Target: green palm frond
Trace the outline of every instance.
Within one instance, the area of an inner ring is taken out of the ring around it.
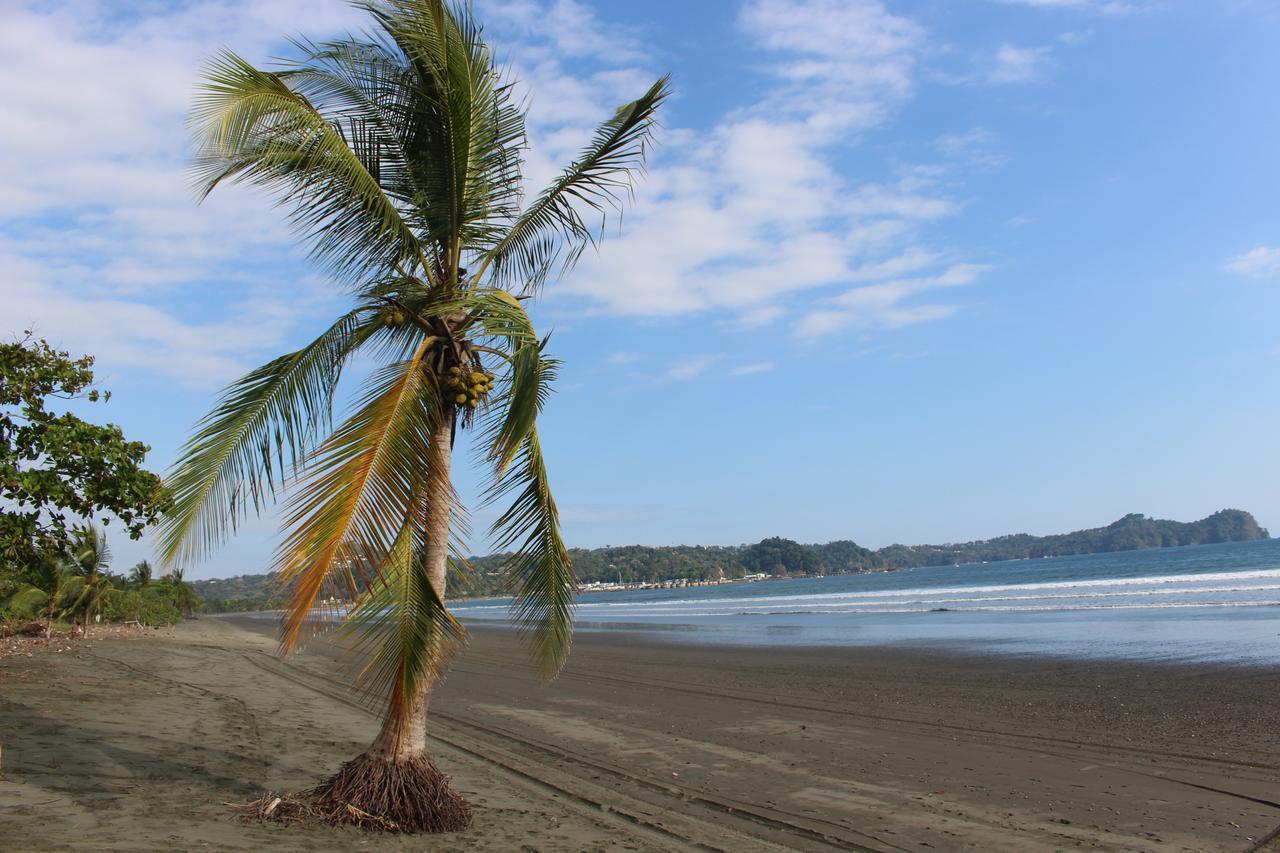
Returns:
[[[225,180],[248,182],[278,191],[281,200],[291,203],[293,224],[309,239],[313,256],[339,275],[356,276],[401,263],[421,270],[429,267],[427,250],[397,204],[386,194],[376,175],[376,163],[366,150],[376,142],[356,146],[366,149],[363,159],[351,143],[376,124],[348,116],[325,116],[279,74],[260,70],[234,54],[226,51],[212,63],[192,114],[198,136],[197,185],[202,198]]]
[[[317,450],[305,466],[302,485],[290,500],[285,526],[290,530],[280,549],[276,566],[277,578],[290,594],[283,625],[282,649],[293,649],[326,581],[353,566],[381,566],[430,472],[431,435],[442,414],[434,386],[423,372],[424,345],[409,360],[379,370],[353,414]]]
[[[502,287],[521,285],[525,293],[537,292],[557,263],[565,270],[573,264],[586,245],[594,243],[606,224],[608,210],[621,211],[623,196],[630,194],[635,174],[643,170],[653,132],[658,106],[670,95],[666,75],[655,82],[642,97],[619,108],[614,116],[600,125],[590,143],[580,153],[578,158],[523,212],[500,241],[482,257],[480,271],[490,271],[489,282]],[[595,212],[600,221],[594,226],[587,222],[579,207],[584,205]]]
[[[161,524],[160,549],[166,561],[197,558],[222,542],[250,510],[257,512],[275,496],[289,470],[293,470],[331,420],[332,396],[347,358],[378,329],[376,318],[363,309],[348,312],[310,344],[257,368],[229,387],[180,452],[181,461],[166,481],[174,503]]]
[[[63,576],[53,602],[59,616],[64,618],[78,610],[91,592],[91,587],[84,576],[69,571]]]
[[[545,404],[558,371],[559,361],[543,357],[543,344],[525,344],[511,357],[506,395],[493,411],[501,417],[493,417],[484,437],[490,459],[499,475],[506,471],[535,427],[536,421]]]
[[[112,558],[112,553],[103,530],[93,523],[76,526],[73,531],[67,555],[68,567],[78,575],[90,579],[103,574],[109,569]]]
[[[559,362],[543,356],[546,340],[540,340],[527,313],[515,297],[503,290],[486,290],[475,294],[473,312],[481,333],[494,341],[506,352],[503,391],[488,408],[482,444],[489,460],[495,464],[497,475],[501,476],[524,444],[550,392],[550,387],[556,377]]]
[[[140,586],[145,586],[151,583],[153,575],[153,570],[150,562],[144,559],[135,564],[131,570],[128,578],[130,582]]]
[[[446,6],[440,2],[392,2],[365,3],[404,59],[412,80],[402,141],[414,188],[419,195],[415,207],[416,226],[444,251],[443,267],[452,282],[462,257],[462,247],[489,247],[505,233],[504,224],[517,214],[520,195],[520,151],[524,143],[524,112],[513,102],[512,87],[503,82],[468,6]]]
[[[572,615],[577,579],[560,533],[558,511],[551,492],[540,442],[536,430],[531,430],[525,439],[518,458],[493,484],[486,495],[486,502],[494,502],[514,495],[511,504],[492,526],[491,533],[496,551],[512,550],[513,554],[503,568],[509,578],[514,595],[513,610],[516,621],[529,641],[536,664],[545,676],[553,676],[561,670],[568,656],[572,635]]]

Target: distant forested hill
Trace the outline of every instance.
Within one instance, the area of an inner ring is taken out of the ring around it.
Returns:
[[[1265,539],[1270,536],[1247,511],[1226,509],[1195,522],[1183,523],[1130,514],[1105,527],[1040,537],[1020,533],[981,541],[940,545],[892,545],[873,551],[846,540],[811,546],[775,536],[747,546],[626,546],[570,550],[580,582],[649,582],[679,579],[708,580],[754,573],[787,576],[877,571],[936,565],[1087,554],[1164,547]],[[196,581],[193,585],[210,612],[269,609],[279,606],[279,596],[269,575],[246,575],[224,580]],[[498,572],[505,554],[471,558],[469,577],[451,592],[457,595],[499,595]]]
[[[915,546],[891,545],[876,552],[887,568],[895,568],[1099,553],[1200,544],[1266,539],[1270,536],[1247,511],[1226,509],[1194,522],[1186,523],[1148,518],[1141,514],[1130,514],[1105,527],[1042,537],[1018,534],[983,541],[937,546]]]

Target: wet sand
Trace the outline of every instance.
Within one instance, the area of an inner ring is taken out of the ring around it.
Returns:
[[[499,630],[477,631],[434,700],[432,730],[437,762],[475,806],[475,823],[466,834],[428,839],[365,835],[352,830],[241,825],[223,803],[308,786],[362,749],[376,730],[377,718],[345,689],[331,643],[321,640],[285,664],[274,658],[269,622],[210,618],[142,638],[92,640],[65,653],[42,649],[0,661],[0,726],[4,778],[0,783],[0,850],[342,850],[346,849],[627,850],[1280,850],[1280,672],[1270,669],[1073,662],[872,648],[764,650],[664,645],[620,635],[580,635],[568,670],[549,687],[537,683],[512,635]]]

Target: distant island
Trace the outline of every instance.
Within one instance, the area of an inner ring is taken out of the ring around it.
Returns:
[[[1154,519],[1134,512],[1104,527],[1047,536],[1015,534],[974,542],[911,546],[896,544],[872,551],[846,539],[822,544],[802,544],[782,537],[771,537],[754,544],[738,546],[614,546],[570,551],[581,584],[617,583],[630,584],[675,581],[710,581],[762,574],[774,577],[798,577],[895,570],[908,568],[1114,552],[1154,548],[1269,539],[1269,534],[1248,511],[1225,509],[1190,523]],[[192,582],[208,612],[274,609],[280,602],[272,576],[259,574]],[[467,597],[501,594],[497,570],[505,554],[469,558],[470,569],[451,595]]]

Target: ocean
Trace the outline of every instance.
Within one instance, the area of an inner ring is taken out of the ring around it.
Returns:
[[[658,636],[668,641],[761,646],[897,645],[1012,654],[1280,665],[1280,540],[1259,541],[926,568],[877,573],[741,583],[678,589],[587,593],[579,596],[575,623],[578,631],[629,631]],[[465,622],[507,624],[508,602],[500,600],[450,602],[452,610]]]

